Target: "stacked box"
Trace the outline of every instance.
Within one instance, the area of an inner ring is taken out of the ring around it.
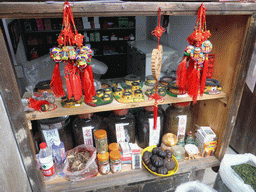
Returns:
[[[217,146],[217,137],[216,135],[210,127],[205,126],[201,126],[197,131],[195,134],[196,140],[195,138],[195,143],[199,149],[200,152],[202,156],[208,156],[213,155]]]

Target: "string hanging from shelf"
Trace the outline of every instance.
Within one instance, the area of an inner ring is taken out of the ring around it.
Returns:
[[[150,33],[155,36],[156,36],[158,40],[157,49],[153,49],[152,54],[151,64],[152,74],[155,80],[156,80],[155,85],[155,93],[150,96],[149,98],[150,100],[153,99],[155,100],[154,107],[154,125],[153,129],[155,130],[157,129],[157,125],[158,107],[158,103],[160,103],[164,101],[164,99],[158,94],[157,89],[158,80],[160,75],[162,60],[163,50],[161,45],[159,45],[160,38],[162,35],[166,30],[162,27],[160,26],[161,18],[161,9],[159,6],[158,13],[158,26]]]
[[[59,70],[59,63],[64,61],[65,67],[65,76],[68,99],[74,98],[76,100],[80,100],[83,95],[85,103],[93,101],[91,97],[95,95],[95,89],[94,85],[93,74],[91,65],[92,50],[87,46],[83,46],[83,35],[79,34],[76,28],[72,11],[71,6],[68,2],[64,2],[62,30],[57,40],[59,47],[53,47],[51,50],[51,57],[55,62],[55,66],[50,86],[53,93],[57,97],[66,95],[63,89],[61,76]]]
[[[183,94],[187,92],[189,96],[193,98],[193,103],[196,103],[198,95],[199,94],[202,96],[204,92],[206,77],[208,69],[208,54],[212,49],[212,45],[209,39],[211,35],[210,31],[206,27],[206,9],[202,2],[198,11],[197,16],[197,20],[195,25],[195,29],[191,35],[186,39],[189,43],[185,50],[184,56],[182,61],[179,65],[177,69],[176,76],[176,82],[179,88],[180,93]],[[187,61],[189,65],[187,69]]]

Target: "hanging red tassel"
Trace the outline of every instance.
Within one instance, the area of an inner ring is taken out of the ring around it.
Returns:
[[[195,64],[194,68],[191,73],[188,80],[188,94],[193,100],[193,104],[196,103],[199,89],[200,73],[197,69]]]
[[[206,54],[204,63],[202,71],[201,80],[200,90],[200,94],[201,96],[203,95],[205,86],[206,78],[208,70],[208,65],[209,61],[208,58],[208,54]]]
[[[68,96],[69,101],[73,95],[73,94],[70,78],[70,71],[71,71],[70,69],[72,66],[70,63],[69,64],[65,64],[65,74],[66,84]]]
[[[176,83],[179,88],[180,93],[182,94],[186,93],[187,89],[187,61],[187,57],[184,57],[184,59],[182,61],[179,65],[177,69],[176,76]]]
[[[64,89],[63,91],[62,81],[59,69],[59,63],[56,62],[55,65],[53,72],[52,81],[51,79],[50,87],[53,93],[56,97],[64,96],[65,94]]]
[[[89,93],[91,97],[95,95],[96,93],[94,83],[93,71],[91,65],[89,65],[87,66],[89,74],[89,79],[91,83],[91,88],[89,92]]]
[[[82,82],[83,86],[84,96],[85,103],[91,102],[92,100],[92,98],[90,98],[89,92],[91,88],[91,82],[89,80],[89,73],[87,69],[87,66],[84,70],[83,79],[82,78],[83,84]]]
[[[79,72],[76,68],[75,71],[73,73],[73,82],[72,80],[73,84],[73,92],[75,100],[80,100],[82,96],[82,89],[80,77]]]

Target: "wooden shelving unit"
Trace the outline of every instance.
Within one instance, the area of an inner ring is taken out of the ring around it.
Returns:
[[[133,108],[135,108],[154,105],[154,100],[149,100],[149,98],[145,95],[144,94],[145,100],[144,102],[124,103],[120,103],[114,99],[112,103],[105,105],[94,107],[87,105],[84,102],[80,107],[70,108],[63,108],[60,103],[60,98],[56,98],[55,104],[57,105],[57,109],[53,111],[47,112],[32,112],[26,113],[26,117],[28,121],[42,119],[58,117],[68,115],[75,115],[83,113],[92,113],[106,111],[110,111],[118,109]],[[182,102],[192,101],[192,99],[188,96],[187,96],[183,98],[172,97],[168,95],[166,95],[163,102],[158,104],[160,104],[160,105],[164,104],[168,104]],[[214,95],[205,94],[201,97],[200,95],[197,100],[208,100],[219,99],[222,103],[226,98],[226,93],[222,92],[220,94]],[[150,87],[145,86],[143,88],[143,92]]]
[[[216,54],[216,58],[214,68],[213,78],[219,80],[223,88],[223,92],[219,95],[205,95],[199,99],[197,103],[194,107],[196,122],[199,125],[208,125],[213,129],[218,138],[218,146],[214,157],[196,159],[188,161],[180,162],[179,172],[171,177],[167,178],[168,183],[184,176],[183,173],[192,173],[195,171],[218,165],[225,154],[228,147],[235,123],[247,72],[255,44],[256,24],[255,14],[256,8],[256,3],[224,2],[205,2],[204,4],[207,9],[206,15],[207,27],[212,33],[210,40],[213,45],[212,53]],[[6,42],[2,33],[0,33],[1,52],[0,59],[1,66],[0,75],[0,89],[9,117],[21,156],[27,176],[30,181],[33,191],[41,191],[42,187],[46,184],[46,191],[79,191],[95,190],[114,185],[124,186],[128,186],[143,184],[151,181],[160,182],[166,180],[155,176],[143,169],[117,174],[96,177],[80,182],[58,181],[50,183],[45,183],[36,167],[33,145],[27,122],[32,120],[62,116],[63,115],[73,115],[81,113],[103,111],[107,111],[115,109],[140,107],[141,106],[152,105],[153,101],[146,101],[141,103],[121,104],[114,101],[112,104],[100,107],[90,107],[84,104],[80,108],[72,109],[67,109],[59,108],[52,112],[44,113],[40,113],[36,112],[28,114],[24,114],[12,65],[12,61],[9,56]],[[89,1],[87,2],[75,2],[72,8],[75,17],[84,17],[100,16],[104,17],[119,16],[157,16],[159,6],[163,15],[176,16],[184,16],[186,15],[195,16],[199,7],[202,2],[123,2],[113,3],[105,2]],[[30,18],[51,18],[55,17],[62,18],[63,2],[55,2],[51,4],[44,2],[0,2],[0,17],[3,18],[25,19]],[[182,98],[185,100],[174,98],[167,98],[163,104],[185,101],[191,101],[191,98]]]
[[[47,187],[46,188],[47,191],[61,191],[65,190],[69,191],[82,187],[84,191],[88,191],[96,189],[102,189],[112,187],[110,186],[129,185],[130,183],[134,183],[145,182],[151,180],[157,179],[161,179],[161,177],[152,174],[143,167],[142,169],[120,172],[122,173],[103,175],[99,174],[95,177],[89,179],[89,180],[73,182],[68,181],[66,178],[60,178],[58,177],[51,181],[46,182]],[[212,156],[211,157],[207,157],[191,160],[187,160],[179,161],[179,170],[175,175],[186,173],[190,173],[194,172],[211,167],[218,166],[220,162],[216,157]],[[192,167],[193,171],[190,171]]]

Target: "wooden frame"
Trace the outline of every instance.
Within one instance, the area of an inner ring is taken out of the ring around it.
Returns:
[[[184,163],[184,168],[179,168],[179,173],[189,172],[199,170],[218,165],[220,160],[222,159],[228,147],[235,122],[243,90],[246,75],[249,65],[255,41],[255,16],[253,15],[256,10],[256,4],[252,3],[204,3],[207,9],[208,21],[208,27],[215,36],[210,37],[213,44],[222,46],[215,46],[215,50],[220,56],[215,65],[219,73],[216,73],[214,78],[219,78],[223,86],[227,95],[222,98],[223,103],[218,100],[204,100],[199,102],[195,107],[195,112],[197,112],[197,124],[209,124],[218,135],[219,146],[215,157],[207,158],[202,161],[192,160],[188,163]],[[45,184],[36,169],[34,157],[33,145],[27,122],[27,119],[23,111],[22,106],[18,92],[18,89],[11,60],[8,56],[8,50],[2,32],[0,35],[1,50],[0,61],[1,66],[0,75],[0,92],[3,97],[17,141],[26,170],[34,191],[39,191],[41,187]],[[175,2],[129,2],[107,3],[92,1],[94,2],[75,2],[72,8],[75,17],[86,16],[132,16],[139,15],[156,16],[159,6],[162,10],[162,14],[167,15],[195,15],[201,3]],[[13,18],[17,19],[26,18],[62,17],[63,2],[56,2],[52,4],[44,2],[32,2],[14,3],[0,2],[0,18]],[[68,182],[55,183],[47,185],[47,190],[74,190],[78,188],[82,190],[87,190],[89,185],[97,182],[95,177],[90,180],[91,181],[74,183]],[[129,174],[124,174],[123,178],[130,178],[124,182],[135,182],[132,177],[137,178],[140,177],[140,181],[145,181],[149,179],[154,179],[155,177],[143,171],[133,171]],[[111,175],[106,179],[100,180],[106,187],[111,181],[116,179],[116,175]],[[227,26],[232,27],[226,34],[221,34],[217,31],[225,31]],[[22,131],[25,135],[25,139],[20,140]],[[226,38],[227,44],[222,45],[221,42],[226,41],[222,37]],[[126,183],[120,181],[115,184]],[[235,29],[236,33],[231,32]],[[227,55],[223,55],[224,51]]]

